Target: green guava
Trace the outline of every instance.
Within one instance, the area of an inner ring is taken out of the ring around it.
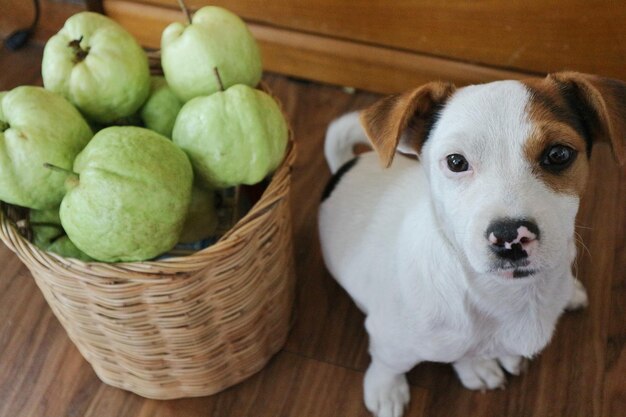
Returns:
[[[190,202],[193,177],[191,165],[185,153],[165,137],[147,129],[136,127],[109,127],[98,132],[86,148],[77,157],[74,164],[75,176],[68,179],[67,184],[68,191],[61,204],[60,215],[63,227],[74,244],[85,253],[97,260],[105,262],[136,261],[151,259],[169,250],[177,243],[184,224]]]
[[[42,65],[42,75],[45,88],[63,95],[79,109],[86,117],[95,122],[107,124],[136,113],[148,96],[150,87],[150,76],[147,55],[137,42],[125,29],[109,18],[100,14],[89,12],[81,12],[70,17],[65,23],[63,28],[47,42],[44,51]]]
[[[71,241],[67,235],[63,235],[52,241],[50,245],[45,249],[49,252],[55,253],[63,257],[67,258],[71,258],[78,259],[85,262],[92,262],[95,260],[86,254],[76,247],[74,243]]]
[[[52,208],[54,209],[40,210],[30,210],[29,221],[33,235],[33,243],[42,250],[47,250],[48,246],[56,239],[66,234],[65,233],[61,225],[58,208]]]
[[[86,145],[93,135],[89,126],[80,113],[63,97],[40,87],[28,86],[20,86],[3,95],[0,102],[0,200],[13,204],[36,209],[45,209],[58,207],[65,193],[64,183],[69,174],[44,168],[44,163],[50,163],[65,169],[71,169],[75,157]]]
[[[246,84],[253,87],[259,83],[262,73],[262,65],[260,52],[255,40],[246,25],[238,16],[227,10],[216,6],[204,6],[194,14],[191,24],[186,25],[179,22],[172,23],[164,30],[161,40],[161,62],[165,77],[172,90],[183,102],[198,96],[208,95],[221,90],[220,85],[214,73],[214,68],[218,68],[224,88],[237,84]]]
[[[140,111],[141,118],[145,127],[154,131],[171,139],[174,124],[177,116],[183,104],[172,91],[168,85],[164,77],[154,76],[151,79],[151,88],[150,95]]]
[[[173,141],[187,153],[191,161],[198,180],[207,188],[223,188],[240,184],[252,185],[259,182],[278,167],[284,156],[288,140],[288,127],[280,107],[272,97],[262,91],[240,84],[209,96],[195,98],[185,104],[178,115],[173,132]]]
[[[55,253],[66,258],[75,258],[86,262],[93,261],[93,259],[78,249],[67,236],[61,225],[58,208],[46,210],[30,210],[30,223],[33,234],[33,243],[42,250]]]

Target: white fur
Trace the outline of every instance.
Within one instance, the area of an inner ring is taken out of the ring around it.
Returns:
[[[359,143],[367,143],[367,140],[359,123],[359,116],[358,112],[353,112],[347,114],[331,123],[327,130],[324,148],[325,157],[332,173],[334,173],[348,160],[354,158],[353,147]]]
[[[570,267],[575,255],[573,231],[579,198],[552,190],[532,174],[530,163],[524,158],[523,146],[533,128],[526,112],[529,96],[521,82],[509,81],[462,88],[450,98],[420,155],[420,162],[397,154],[390,169],[381,168],[377,155],[372,152],[360,156],[355,166],[343,176],[330,196],[320,207],[319,224],[323,255],[329,270],[365,314],[372,361],[365,378],[365,403],[376,416],[399,416],[408,399],[408,386],[403,374],[422,361],[452,362],[461,382],[470,389],[489,389],[503,386],[505,377],[501,367],[516,375],[524,369],[524,358],[532,357],[548,343],[558,318],[566,306],[576,307],[586,305],[586,296],[580,283],[575,284]],[[529,277],[513,279],[512,272],[495,268],[485,232],[491,221],[503,217],[535,219],[541,234],[539,243],[530,255],[530,269],[538,271]],[[353,156],[348,150],[357,142],[367,141],[354,112],[333,123],[328,130],[325,149],[332,172]],[[463,154],[471,166],[470,172],[456,175],[446,168],[445,157],[453,153]]]

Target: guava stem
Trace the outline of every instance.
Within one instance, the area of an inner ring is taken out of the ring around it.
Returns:
[[[83,38],[83,36],[82,35],[79,39],[73,40],[69,42],[68,46],[72,48],[74,53],[74,63],[78,63],[83,61],[87,56],[89,52],[90,48],[84,49],[80,46],[80,44]]]
[[[43,165],[45,168],[50,169],[54,171],[67,174],[71,176],[78,177],[78,174],[77,174],[70,170],[45,162]]]
[[[222,92],[225,91],[224,85],[223,83],[217,67],[214,67],[214,72],[221,90]]]
[[[58,172],[63,173],[68,175],[68,177],[65,181],[65,187],[67,191],[69,191],[79,185],[80,179],[78,174],[70,170],[48,163],[44,163],[43,166],[48,169]]]
[[[184,0],[178,0],[179,6],[184,13],[186,17],[189,24],[193,23],[192,22],[192,19],[191,14],[189,10],[186,5],[185,6]]]

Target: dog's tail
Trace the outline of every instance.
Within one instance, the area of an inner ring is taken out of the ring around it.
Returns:
[[[335,120],[330,124],[326,133],[324,151],[326,159],[332,173],[334,173],[345,163],[355,157],[353,149],[356,144],[369,144],[369,141],[360,123],[359,116],[359,112],[354,112],[348,113]]]

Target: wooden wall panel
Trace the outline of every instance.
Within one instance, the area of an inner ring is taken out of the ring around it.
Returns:
[[[39,22],[34,35],[35,40],[45,42],[61,28],[68,17],[85,9],[84,5],[62,0],[40,0],[41,8],[41,13]],[[0,0],[0,37],[3,38],[7,36],[17,29],[27,28],[31,25],[34,14],[33,0]]]
[[[209,3],[226,7],[249,20],[278,27],[405,50],[415,52],[505,68],[536,72],[546,72],[571,69],[626,79],[626,2],[611,0],[511,0],[507,1],[493,0],[470,1],[466,0],[419,0],[391,1],[369,0],[185,0],[190,7],[196,9]],[[177,0],[137,0],[144,3],[176,8]]]
[[[529,74],[476,65],[404,51],[322,36],[250,22],[250,28],[261,46],[265,69],[271,71],[303,78],[385,93],[402,91],[417,85],[437,79],[454,81],[460,85],[476,83],[499,79],[523,78]],[[161,34],[166,25],[173,21],[185,19],[179,10],[126,1],[103,1],[105,13],[127,28],[143,45],[152,48],[159,48]]]
[[[400,91],[433,79],[451,80],[461,85],[505,78],[522,78],[528,75],[564,69],[571,69],[626,79],[626,2],[571,0],[542,2],[538,0],[484,1],[448,0],[436,2],[423,0],[384,2],[376,0],[334,1],[330,0],[185,0],[193,10],[209,3],[225,6],[242,16],[248,21],[263,50],[266,69],[299,77],[386,93]],[[170,21],[181,17],[176,0],[104,0],[104,5],[111,16],[121,21],[145,46],[158,47],[161,29]],[[66,18],[85,8],[71,0],[42,0],[42,17],[35,38],[43,42],[59,30]],[[32,2],[27,0],[0,0],[0,36],[4,37],[16,29],[28,25],[32,17]],[[86,0],[93,7],[100,7],[100,0]]]

